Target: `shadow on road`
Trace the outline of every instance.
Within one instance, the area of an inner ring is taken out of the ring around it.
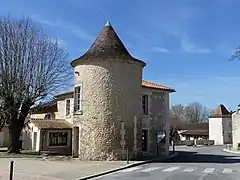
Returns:
[[[206,154],[200,154],[196,152],[178,151],[179,155],[176,158],[168,160],[163,161],[161,162],[179,163],[212,163],[227,164],[240,163],[240,157],[238,156],[226,156],[222,155]]]

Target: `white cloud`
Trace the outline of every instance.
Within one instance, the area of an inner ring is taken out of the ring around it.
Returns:
[[[65,23],[58,21],[51,21],[44,19],[34,16],[32,16],[32,19],[42,24],[44,24],[55,27],[59,27],[67,30],[74,34],[74,35],[80,39],[85,40],[93,40],[94,38],[94,36],[93,36],[82,29],[78,27],[74,26],[70,24]]]
[[[181,36],[183,37],[178,37],[180,38],[181,46],[181,50],[186,53],[192,53],[207,54],[213,52],[210,49],[206,48],[198,47],[198,45],[197,45],[193,42],[189,40],[189,38],[185,35]]]
[[[156,46],[152,48],[153,51],[163,53],[170,53],[171,51],[165,48]]]

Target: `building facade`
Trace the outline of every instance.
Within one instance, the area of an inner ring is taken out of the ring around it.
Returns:
[[[214,140],[214,144],[217,145],[231,144],[232,142],[232,119],[231,114],[226,108],[224,105],[220,104],[212,113],[209,117],[209,140]]]
[[[70,63],[74,69],[74,89],[70,91],[57,95],[55,102],[43,108],[39,108],[31,113],[31,118],[36,118],[63,119],[72,125],[73,130],[72,139],[72,144],[73,154],[84,160],[115,160],[124,158],[128,149],[130,157],[136,157],[143,154],[156,154],[159,149],[158,144],[161,140],[159,134],[164,134],[164,150],[165,154],[169,154],[169,94],[176,90],[157,84],[142,80],[142,70],[146,63],[131,56],[109,22],[107,22],[97,38],[85,54]]]
[[[232,142],[233,149],[238,150],[240,150],[240,108],[238,104],[238,107],[236,111],[232,114],[232,132],[233,144]]]

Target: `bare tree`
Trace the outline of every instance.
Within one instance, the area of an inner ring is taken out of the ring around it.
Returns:
[[[176,105],[172,106],[171,111],[170,109],[170,114],[173,120],[180,121],[185,121],[185,115],[186,117],[185,110],[185,106],[181,104]]]
[[[208,116],[210,111],[207,108],[201,104],[197,102],[196,102],[186,105],[179,104],[171,107],[170,114],[171,123],[173,127],[180,123],[194,123],[203,122],[208,120]]]
[[[209,111],[206,107],[201,104],[197,102],[195,102],[190,104],[185,107],[186,117],[186,121],[188,122],[195,123],[199,123],[204,122],[208,120],[209,112]]]
[[[22,128],[23,128],[25,119],[28,114],[30,107],[40,100],[45,98],[57,89],[63,86],[66,79],[69,75],[69,68],[66,63],[67,54],[61,47],[58,42],[51,37],[45,35],[41,29],[36,27],[30,18],[16,19],[12,19],[9,17],[4,17],[0,19],[0,96],[9,115],[9,135],[10,139],[9,146],[9,152],[19,153],[19,139]]]
[[[240,60],[240,46],[238,46],[231,56],[230,58],[230,62],[232,60]]]

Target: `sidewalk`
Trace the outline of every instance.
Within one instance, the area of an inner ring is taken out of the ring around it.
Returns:
[[[152,161],[130,161],[128,165],[126,161],[79,161],[78,159],[74,160],[56,161],[46,161],[39,159],[34,159],[12,158],[1,158],[0,163],[0,180],[5,180],[9,178],[9,164],[11,160],[14,160],[14,180],[73,180],[81,180],[96,177],[110,173],[115,172],[119,170],[151,162]],[[172,158],[178,154],[174,154],[169,157]]]
[[[228,149],[225,148],[222,150],[229,153],[238,154],[240,155],[240,151],[238,150]]]

